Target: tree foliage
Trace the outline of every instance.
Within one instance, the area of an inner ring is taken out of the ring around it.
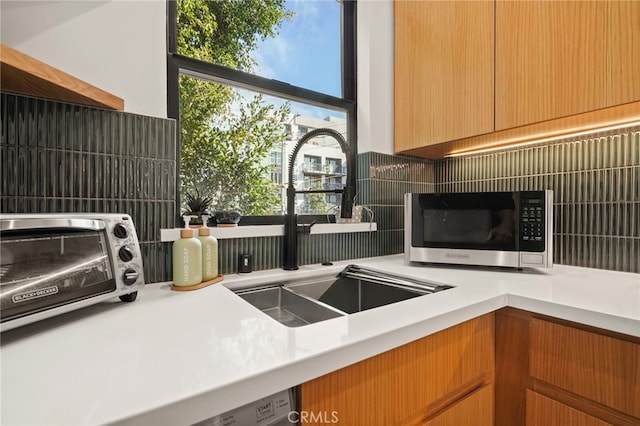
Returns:
[[[213,197],[215,210],[240,209],[244,215],[266,214],[273,211],[280,201],[276,196],[277,186],[265,178],[267,170],[264,160],[271,148],[285,142],[284,122],[289,113],[288,104],[278,108],[263,102],[262,95],[247,100],[231,87],[187,76],[180,76],[181,163],[180,172],[182,190],[196,189]],[[284,0],[227,0],[221,1],[179,0],[177,4],[178,20],[178,53],[194,58],[245,71],[251,71],[256,64],[251,55],[260,40],[276,36],[283,21],[291,18],[292,14],[285,7]]]
[[[329,206],[326,200],[325,194],[317,193],[307,194],[306,200],[308,212],[315,214],[324,214],[329,212]],[[323,189],[322,184],[318,183],[309,189],[319,190]]]

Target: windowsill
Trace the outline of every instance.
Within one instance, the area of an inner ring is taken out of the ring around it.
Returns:
[[[211,235],[219,239],[244,238],[257,237],[280,236],[284,236],[284,225],[257,225],[253,226],[242,226],[226,228],[218,227],[210,227]],[[324,234],[347,233],[377,231],[377,222],[365,222],[363,223],[335,224],[336,223],[324,224],[316,224],[311,227],[311,234]],[[172,229],[161,229],[160,241],[164,242],[169,242],[177,240],[180,234],[180,228]]]

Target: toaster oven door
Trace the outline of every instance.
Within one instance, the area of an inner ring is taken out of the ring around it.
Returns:
[[[2,322],[7,321],[68,304],[97,295],[115,291],[116,287],[104,230],[63,228],[39,228],[37,229],[19,229],[2,231],[0,243],[0,317]]]

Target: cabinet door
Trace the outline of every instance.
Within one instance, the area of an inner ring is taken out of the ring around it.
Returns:
[[[608,89],[608,106],[618,105],[640,100],[640,72],[637,67],[640,62],[640,1],[633,0],[631,1],[609,1],[609,33],[610,33],[608,65],[609,64],[607,85]]]
[[[526,426],[611,426],[611,424],[598,419],[580,411],[565,405],[559,402],[532,391],[527,390],[527,407]]]
[[[530,335],[530,352],[529,369],[531,377],[541,380],[556,387],[612,408],[640,419],[640,344],[590,332],[534,318],[531,322]]]
[[[603,1],[496,1],[496,131],[600,109],[608,106],[607,93],[607,23],[608,3]]]
[[[395,5],[395,43],[394,88],[395,110],[394,115],[396,152],[487,133],[493,131],[494,83],[494,1],[410,1],[396,0]]]
[[[307,416],[302,424],[317,424],[317,417],[327,413],[344,425],[397,425],[420,424],[422,419],[429,418],[446,409],[477,388],[486,387],[492,382],[495,359],[493,355],[493,315],[489,314],[445,330],[302,384],[300,400],[301,410]],[[493,392],[490,390],[486,405],[493,408]]]

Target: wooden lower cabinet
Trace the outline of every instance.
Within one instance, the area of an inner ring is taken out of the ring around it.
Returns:
[[[418,424],[425,426],[447,426],[464,425],[485,426],[493,425],[493,409],[494,389],[494,385],[487,385],[458,402],[441,413],[423,423]]]
[[[495,317],[496,331],[496,426],[575,425],[600,425],[635,426],[640,425],[640,338],[621,334],[506,307],[497,312]]]
[[[479,317],[360,362],[301,385],[300,405],[302,424],[309,425],[331,423],[352,426],[366,425],[477,426],[640,426],[640,338],[591,327],[512,308],[505,308],[494,313]]]
[[[527,411],[526,422],[526,426],[611,426],[611,423],[602,421],[585,413],[554,400],[532,391],[527,391],[526,396]]]
[[[495,364],[494,351],[494,317],[492,313],[447,329],[318,378],[301,385],[300,405],[302,424],[322,424],[328,415],[340,425],[403,425],[420,424],[425,425],[464,424],[453,419],[474,418],[473,425],[493,425],[493,381]]]
[[[534,318],[530,324],[530,363],[529,372],[532,377],[543,382],[640,419],[640,344],[552,322]]]

